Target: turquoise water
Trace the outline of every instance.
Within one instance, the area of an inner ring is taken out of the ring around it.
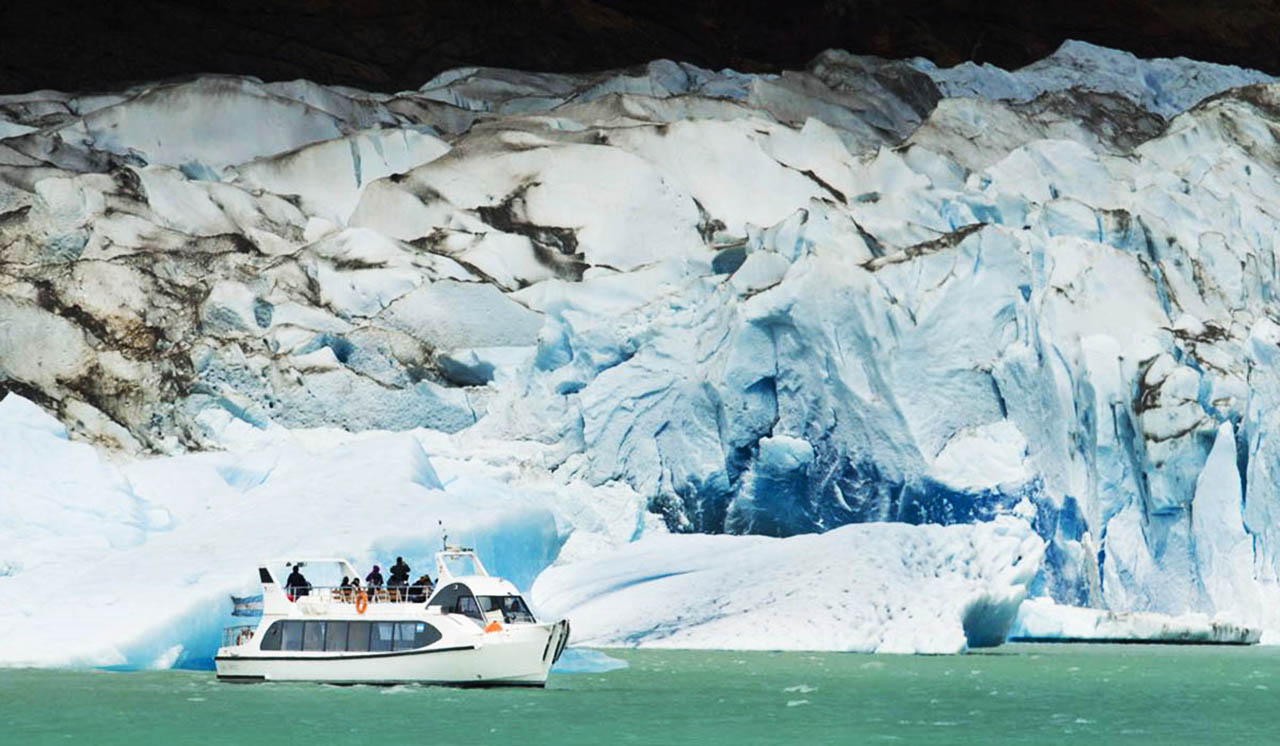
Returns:
[[[420,687],[333,687],[305,684],[224,685],[205,672],[118,673],[0,670],[0,742],[18,744],[85,742],[98,744],[187,743],[492,743],[531,744],[676,743],[1135,744],[1254,744],[1280,741],[1280,648],[1008,645],[988,653],[941,657],[909,657],[832,654],[665,651],[608,651],[631,666],[602,674],[553,674],[546,690],[462,690]]]

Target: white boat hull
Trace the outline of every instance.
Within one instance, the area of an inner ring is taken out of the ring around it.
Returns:
[[[391,652],[339,653],[293,651],[259,651],[248,645],[221,649],[215,659],[218,680],[248,682],[275,681],[307,681],[337,684],[389,684],[410,683],[461,686],[544,686],[551,666],[562,651],[568,635],[568,623],[511,625],[498,632],[479,633],[470,640],[444,639],[423,649]]]

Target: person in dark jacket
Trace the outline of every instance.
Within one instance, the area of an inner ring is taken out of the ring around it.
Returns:
[[[377,588],[381,588],[383,585],[383,577],[381,573],[380,566],[375,564],[371,572],[366,576],[365,580],[367,587],[371,590]]]
[[[408,594],[409,601],[413,603],[425,603],[432,591],[432,584],[428,574],[423,574],[409,587]]]
[[[396,586],[404,586],[409,584],[410,568],[404,561],[402,557],[397,556],[395,565],[392,566],[390,573],[389,585]]]
[[[291,597],[296,598],[309,595],[311,588],[310,584],[300,572],[300,565],[294,565],[291,573],[286,580],[286,588],[287,592]]]

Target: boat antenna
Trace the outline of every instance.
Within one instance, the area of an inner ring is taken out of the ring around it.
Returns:
[[[438,520],[438,524],[442,533],[442,551],[447,551],[448,547],[447,539],[448,535],[442,520]]]

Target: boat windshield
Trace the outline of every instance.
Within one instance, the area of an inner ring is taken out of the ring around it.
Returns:
[[[526,622],[531,623],[535,622],[533,615],[521,597],[516,595],[508,595],[504,596],[477,596],[481,610],[487,614],[491,612],[501,612],[503,621],[507,623]]]
[[[464,553],[457,554],[445,554],[440,557],[439,561],[450,576],[457,577],[486,574],[478,564],[473,555]]]

